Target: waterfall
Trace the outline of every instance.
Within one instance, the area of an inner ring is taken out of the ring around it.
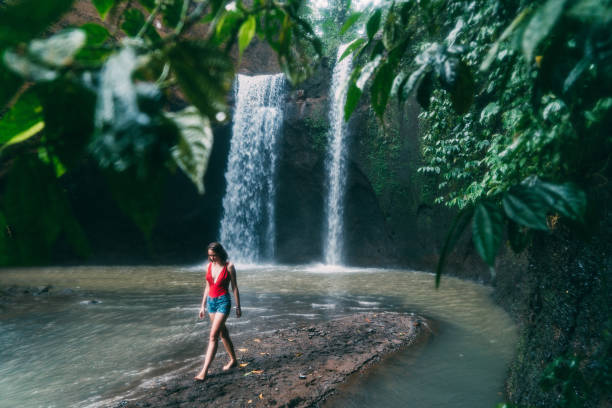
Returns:
[[[327,227],[325,231],[324,248],[325,264],[338,265],[343,264],[343,218],[347,168],[347,145],[346,147],[347,126],[344,120],[344,107],[346,99],[348,84],[348,80],[351,70],[352,60],[349,56],[341,61],[337,61],[333,71],[330,99],[330,111],[329,115],[330,129],[328,136],[328,145],[326,161],[327,186],[326,205],[326,213]],[[338,60],[347,46],[340,46],[337,55]]]
[[[275,246],[275,179],[277,155],[276,148],[282,122],[282,99],[285,80],[283,74],[254,76],[238,75],[235,84],[235,106],[229,157],[225,175],[226,183],[226,191],[223,200],[223,215],[220,227],[220,239],[233,260],[248,263],[256,263],[262,261],[273,261]]]

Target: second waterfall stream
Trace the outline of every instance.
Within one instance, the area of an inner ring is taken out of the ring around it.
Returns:
[[[334,68],[330,93],[330,108],[329,113],[330,130],[328,136],[328,141],[326,163],[326,196],[325,207],[326,223],[324,231],[324,262],[329,265],[342,265],[344,248],[343,238],[344,220],[344,205],[346,188],[348,152],[347,143],[348,128],[344,118],[344,107],[346,100],[349,76],[351,72],[352,60],[350,55],[339,61],[346,47],[342,45],[338,51],[336,64]]]

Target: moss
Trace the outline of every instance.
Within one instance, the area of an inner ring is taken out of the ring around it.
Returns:
[[[320,154],[325,154],[327,147],[327,135],[329,131],[329,123],[325,118],[321,117],[306,117],[303,121],[304,126],[309,136],[310,140],[313,150]]]

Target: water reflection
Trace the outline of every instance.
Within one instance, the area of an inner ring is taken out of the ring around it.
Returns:
[[[73,407],[108,405],[110,397],[125,393],[137,386],[154,386],[163,375],[198,365],[206,344],[208,323],[197,319],[203,279],[203,267],[88,267],[84,268],[43,268],[0,271],[0,287],[53,285],[55,294],[69,287],[74,293],[16,298],[0,310],[0,407]],[[511,354],[515,339],[515,330],[507,315],[489,301],[490,288],[450,278],[444,279],[440,290],[434,290],[432,275],[417,272],[370,269],[327,270],[321,267],[290,267],[268,266],[253,268],[237,265],[243,309],[243,319],[230,318],[227,322],[238,349],[241,340],[258,333],[305,323],[325,320],[355,312],[384,310],[416,312],[436,321],[437,333],[429,344],[393,357],[367,375],[356,378],[328,405],[360,407],[383,405],[420,407],[490,407],[498,400],[506,364]]]

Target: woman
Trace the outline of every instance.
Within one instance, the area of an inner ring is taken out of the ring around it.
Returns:
[[[194,379],[202,382],[206,377],[209,367],[215,356],[219,337],[230,357],[230,361],[222,368],[226,371],[237,365],[236,355],[225,322],[231,310],[231,300],[228,289],[229,284],[231,283],[236,305],[236,316],[241,318],[240,298],[236,278],[236,272],[233,263],[228,262],[228,254],[220,243],[214,242],[208,245],[208,253],[209,263],[206,275],[204,293],[199,314],[200,320],[204,317],[206,305],[212,323],[210,331],[209,342],[202,370]]]

